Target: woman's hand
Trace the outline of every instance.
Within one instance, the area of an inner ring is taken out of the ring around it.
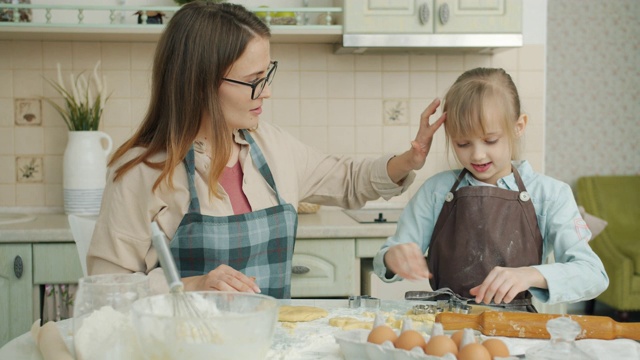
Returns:
[[[510,303],[515,297],[518,294],[529,289],[530,287],[547,288],[548,286],[545,279],[539,271],[532,267],[509,268],[497,266],[491,270],[481,285],[475,287],[470,290],[470,294],[475,296],[475,302],[488,304],[493,300],[495,304],[506,303]]]
[[[446,114],[442,114],[438,120],[432,124],[429,123],[430,118],[436,111],[441,102],[440,99],[436,98],[427,107],[421,114],[420,122],[420,126],[417,134],[415,140],[411,142],[411,147],[410,152],[412,156],[413,170],[418,170],[423,167],[430,149],[435,132],[439,129],[446,119]]]
[[[431,278],[432,276],[428,270],[427,264],[423,254],[416,243],[408,243],[395,245],[389,248],[384,257],[384,262],[387,269],[407,280],[419,280]]]
[[[261,293],[260,289],[255,282],[255,278],[249,277],[238,271],[226,265],[221,265],[205,275],[183,278],[182,280],[185,286],[185,290],[190,291],[204,291],[208,290],[229,291],[233,291],[255,293]]]
[[[436,97],[421,114],[420,125],[416,138],[411,143],[411,147],[408,151],[389,160],[387,167],[387,171],[392,181],[398,184],[408,175],[410,171],[421,169],[424,165],[431,146],[434,134],[446,120],[446,114],[444,114],[436,121],[432,124],[429,123],[429,119],[436,111],[441,101]]]

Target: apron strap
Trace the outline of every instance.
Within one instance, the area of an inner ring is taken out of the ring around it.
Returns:
[[[452,193],[456,191],[461,181],[464,177],[469,171],[465,168],[463,168],[456,181],[453,185],[450,191]]]
[[[515,166],[512,165],[512,173],[513,171],[515,181],[518,187],[518,192],[526,191],[525,188],[523,181],[520,175]],[[464,177],[469,171],[465,168],[463,168],[456,181],[452,187],[450,191],[452,193],[456,191],[458,187],[458,186]]]
[[[278,191],[273,177],[269,167],[263,154],[248,131],[245,129],[241,129],[240,132],[244,135],[245,139],[250,145],[250,154],[253,161],[257,167],[259,171],[263,177],[267,182],[271,188],[275,191],[279,204],[283,204],[284,200],[280,196]]]
[[[512,171],[514,175],[515,180],[518,187],[518,190],[519,192],[526,191],[526,188],[520,175],[515,166],[512,165]]]
[[[190,196],[189,213],[200,213],[200,205],[195,185],[195,159],[194,146],[192,145],[189,150],[185,159],[184,160],[185,166],[187,169],[188,184],[189,188]]]
[[[284,204],[285,202],[280,196],[270,169],[263,154],[247,130],[241,129],[241,131],[250,146],[250,155],[264,179],[275,192],[275,193],[280,205]],[[184,160],[185,165],[187,172],[190,196],[189,212],[193,212],[200,213],[200,205],[195,184],[195,156],[194,147],[192,144]]]

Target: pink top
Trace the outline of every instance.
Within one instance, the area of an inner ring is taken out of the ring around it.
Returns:
[[[242,189],[243,175],[243,171],[238,160],[235,165],[231,167],[225,167],[219,180],[220,184],[228,194],[235,215],[251,212],[252,210],[247,198]]]

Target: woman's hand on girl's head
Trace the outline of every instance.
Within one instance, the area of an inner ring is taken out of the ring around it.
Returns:
[[[388,175],[394,183],[399,184],[411,171],[421,169],[424,165],[431,146],[434,134],[444,122],[447,114],[443,114],[434,124],[429,124],[429,119],[436,111],[441,102],[437,97],[421,114],[420,126],[417,134],[415,140],[411,142],[411,148],[403,153],[390,159],[387,166]]]
[[[527,290],[531,287],[546,288],[548,287],[545,279],[539,271],[532,267],[510,268],[495,266],[487,276],[481,285],[475,287],[470,290],[470,294],[475,296],[475,302],[488,304],[492,301],[497,304],[504,303],[509,303],[520,293]]]
[[[385,266],[391,271],[401,277],[408,280],[419,280],[431,278],[432,276],[428,270],[426,261],[422,252],[416,243],[408,243],[395,245],[389,248],[384,257]]]
[[[192,291],[208,291],[212,290],[223,291],[233,291],[253,293],[260,293],[261,291],[255,282],[255,278],[249,277],[238,271],[226,265],[221,265],[205,275],[182,278],[185,286],[185,290]]]
[[[437,98],[432,101],[422,113],[420,120],[420,126],[417,134],[415,140],[411,142],[411,147],[410,151],[412,156],[413,168],[414,170],[418,170],[423,167],[430,149],[435,132],[439,129],[446,119],[446,114],[442,114],[438,120],[431,124],[429,122],[431,117],[436,111],[441,102],[440,99]]]

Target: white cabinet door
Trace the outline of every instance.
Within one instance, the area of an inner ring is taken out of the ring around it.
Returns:
[[[31,244],[2,244],[0,247],[0,347],[12,339],[28,331],[32,323],[33,313],[32,257]]]
[[[416,33],[425,34],[432,33],[434,28],[433,15],[433,0],[345,0],[343,5],[344,25],[344,32],[349,34],[374,33]]]
[[[522,0],[349,0],[343,2],[344,12],[344,32],[350,34],[391,34],[395,33],[416,34],[435,34],[522,33]]]
[[[483,33],[522,33],[522,0],[435,0],[434,14],[435,16],[435,32],[443,34],[450,33],[464,33],[468,34]]]
[[[344,297],[359,293],[359,266],[356,267],[357,260],[355,254],[355,239],[306,239],[296,241],[292,262],[292,279],[291,292],[293,298],[310,297]]]

